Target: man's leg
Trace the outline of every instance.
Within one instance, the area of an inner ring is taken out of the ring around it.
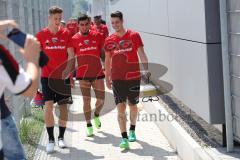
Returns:
[[[92,136],[93,134],[93,130],[91,122],[91,82],[83,80],[80,80],[80,88],[82,93],[83,101],[84,105],[83,103],[83,109],[85,117],[85,118],[87,125],[87,136]]]
[[[132,142],[136,141],[135,129],[136,125],[137,118],[138,114],[138,110],[137,105],[135,105],[129,104],[130,110],[130,122],[129,137],[129,141]]]
[[[46,100],[45,105],[44,109],[45,107],[44,117],[47,130],[49,138],[50,143],[51,142],[54,142],[55,141],[54,134],[54,124],[55,126],[53,111],[53,101],[47,101]]]
[[[94,119],[95,127],[99,129],[100,129],[101,125],[100,118],[99,120],[99,115],[101,111],[104,104],[105,96],[105,91],[104,80],[102,79],[97,79],[99,80],[95,80],[92,84],[95,94],[97,100],[95,106]]]
[[[1,120],[2,135],[2,139],[4,156],[6,158],[9,160],[17,160],[15,159],[21,160],[25,160],[25,155],[23,147],[21,143],[18,135],[18,131],[12,116],[11,115]]]
[[[67,80],[59,80],[56,82],[55,83],[56,86],[55,86],[58,91],[61,91],[55,93],[55,100],[57,103],[59,107],[59,111],[60,113],[58,122],[59,128],[58,145],[61,148],[65,148],[67,147],[64,140],[64,136],[67,124],[68,116],[68,104],[72,104],[71,89],[70,79],[65,79]]]
[[[138,114],[138,110],[137,105],[139,102],[139,95],[140,85],[140,81],[129,81],[128,84],[129,91],[128,94],[128,104],[130,108],[130,122],[129,137],[129,141],[132,142],[136,141],[135,129],[136,125],[137,118]],[[136,89],[133,91],[130,89],[132,88],[134,87]]]
[[[53,106],[55,94],[54,93],[49,87],[49,79],[47,78],[43,78],[41,79],[42,89],[43,95],[45,103],[44,110],[44,118],[47,131],[49,139],[49,143],[47,144],[46,149],[47,153],[50,153],[54,151],[55,140],[54,135],[54,124],[55,126],[53,111]]]
[[[49,139],[49,141],[46,147],[46,151],[47,153],[51,153],[54,152],[55,141],[54,134],[54,124],[55,126],[53,111],[53,101],[46,101],[45,104],[44,108],[45,108],[44,116],[45,122],[46,127]]]
[[[118,115],[118,119],[119,127],[121,132],[122,138],[121,142],[119,146],[121,147],[119,148],[127,149],[129,148],[128,137],[126,127],[126,121],[127,123],[126,114],[126,101],[127,95],[125,81],[118,80],[114,80],[112,84],[113,91],[116,105],[117,105]]]
[[[127,121],[126,116],[126,104],[124,103],[120,103],[117,105],[118,113],[118,121],[120,130],[123,135],[126,131],[127,134],[126,125]],[[123,138],[128,138],[127,136],[123,136]]]
[[[121,131],[122,139],[119,145],[120,148],[127,149],[129,148],[128,137],[126,127],[127,120],[126,117],[126,104],[124,103],[118,103],[117,107],[118,111],[118,120],[120,131]]]
[[[68,105],[66,104],[61,104],[63,105],[59,105],[59,109],[60,113],[59,120],[58,125],[59,123],[59,134],[58,139],[64,139],[64,134],[66,129],[68,117]]]

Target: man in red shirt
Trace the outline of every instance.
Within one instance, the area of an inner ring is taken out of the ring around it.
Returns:
[[[121,12],[117,11],[111,14],[111,20],[112,26],[115,32],[105,40],[105,58],[106,84],[109,89],[113,89],[115,100],[117,106],[118,112],[118,120],[122,136],[122,140],[120,144],[120,148],[129,149],[129,141],[131,142],[136,141],[135,129],[138,110],[137,105],[139,101],[140,79],[140,69],[138,55],[143,65],[145,70],[146,76],[150,76],[150,72],[148,70],[148,60],[144,51],[143,47],[143,43],[140,36],[137,32],[124,28],[123,23],[123,16]],[[131,124],[128,137],[126,127],[126,104],[127,100],[130,107],[130,119]]]
[[[72,100],[71,95],[71,88],[69,84],[69,79],[65,79],[72,68],[72,63],[66,63],[73,59],[74,55],[73,50],[70,49],[70,44],[71,36],[68,30],[64,28],[60,27],[60,25],[62,18],[62,14],[63,10],[56,6],[54,6],[49,9],[49,16],[48,18],[49,22],[48,26],[37,33],[37,38],[41,45],[42,50],[46,53],[49,58],[48,64],[42,68],[41,81],[43,94],[45,102],[45,119],[46,127],[48,134],[49,138],[49,142],[46,147],[46,152],[50,153],[54,151],[55,138],[54,137],[54,126],[53,105],[56,101],[58,103],[60,112],[59,123],[59,132],[58,143],[59,147],[64,148],[66,147],[64,140],[64,134],[65,132],[68,112],[67,108],[67,104],[71,103]]]
[[[80,80],[80,88],[83,96],[83,100],[84,104],[83,108],[87,125],[87,136],[93,136],[93,128],[91,122],[91,86],[95,93],[97,100],[95,106],[96,108],[94,114],[94,123],[96,128],[98,129],[102,126],[99,117],[99,115],[104,103],[105,94],[104,93],[105,88],[104,87],[104,82],[103,78],[105,77],[102,67],[100,57],[101,53],[103,50],[103,45],[104,41],[99,33],[90,30],[90,20],[87,15],[83,14],[78,18],[78,22],[80,31],[72,37],[72,41],[71,45],[73,46],[75,54],[77,57],[78,67],[77,72],[76,79]]]
[[[77,20],[75,18],[71,18],[68,22],[66,26],[69,31],[72,37],[73,36],[78,32],[78,29],[79,31]]]
[[[95,16],[94,19],[94,25],[92,26],[92,30],[93,29],[98,32],[102,34],[104,38],[104,39],[108,37],[109,36],[109,32],[107,26],[101,23],[101,16]]]

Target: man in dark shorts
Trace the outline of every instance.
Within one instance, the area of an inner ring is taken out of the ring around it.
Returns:
[[[80,83],[80,88],[82,93],[84,105],[83,108],[86,121],[87,125],[87,136],[93,136],[93,129],[91,121],[91,87],[93,88],[97,100],[95,106],[96,108],[94,112],[94,123],[96,128],[100,130],[101,124],[100,120],[99,115],[104,103],[105,94],[104,93],[105,88],[104,87],[104,80],[105,76],[102,68],[100,56],[103,51],[103,47],[104,41],[102,36],[97,32],[90,30],[90,20],[87,15],[83,14],[78,18],[78,22],[80,31],[72,37],[72,41],[71,45],[73,46],[75,53],[77,57],[78,67],[77,72],[76,79],[78,79]]]
[[[120,130],[122,135],[122,139],[119,146],[124,149],[129,149],[129,141],[132,142],[136,141],[135,129],[138,110],[137,105],[139,103],[140,77],[140,69],[138,55],[143,65],[145,72],[145,76],[150,76],[150,72],[148,70],[148,60],[144,51],[143,47],[143,43],[140,36],[137,32],[124,28],[123,23],[123,16],[121,12],[117,11],[111,14],[111,20],[112,26],[115,32],[107,38],[106,38],[104,47],[105,49],[105,62],[106,80],[106,84],[108,88],[113,89],[115,100],[117,106],[118,112],[118,119]],[[127,100],[130,107],[130,120],[131,124],[128,137],[126,127],[126,104]]]
[[[53,111],[53,105],[56,101],[58,103],[60,112],[59,123],[59,129],[58,144],[60,148],[65,148],[64,135],[67,121],[68,117],[68,113],[67,104],[72,103],[71,90],[71,86],[67,84],[69,84],[69,79],[66,79],[69,75],[72,68],[72,63],[70,63],[74,56],[73,52],[70,48],[70,42],[71,36],[68,30],[60,26],[61,23],[63,10],[55,5],[49,9],[49,16],[48,18],[49,22],[48,26],[37,33],[37,38],[41,45],[42,50],[46,53],[49,58],[49,62],[46,66],[42,68],[41,82],[43,94],[45,102],[45,122],[47,131],[49,138],[49,142],[46,147],[47,154],[54,151],[55,140],[54,135],[54,124],[55,126]]]

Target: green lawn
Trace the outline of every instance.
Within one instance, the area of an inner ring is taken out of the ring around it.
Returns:
[[[32,108],[32,115],[28,117],[25,117],[21,122],[19,132],[20,138],[24,146],[24,147],[27,157],[28,160],[32,160],[34,157],[34,156],[38,142],[39,142],[41,134],[43,130],[44,122],[43,116],[43,112],[42,108]]]

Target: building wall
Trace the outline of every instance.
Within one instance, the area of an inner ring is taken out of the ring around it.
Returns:
[[[124,14],[125,27],[138,31],[141,35],[145,45],[145,49],[150,62],[162,64],[168,68],[168,72],[161,78],[171,83],[174,87],[171,93],[185,104],[208,122],[214,124],[224,123],[223,83],[222,78],[221,48],[219,14],[219,4],[218,0],[160,0],[130,0],[111,0],[105,5],[109,6],[108,13],[118,10],[122,11]],[[109,13],[107,17],[108,22],[109,24]]]
[[[0,20],[8,19],[12,19],[16,20],[20,27],[22,31],[35,35],[39,30],[47,25],[48,15],[48,8],[53,5],[58,5],[63,8],[64,12],[64,17],[66,20],[71,17],[72,13],[72,1],[70,0],[64,1],[66,0],[44,0],[44,4],[42,0],[0,0]],[[24,98],[19,96],[17,97],[6,91],[6,98],[7,102],[12,109],[15,119],[19,122],[23,114],[27,113],[27,115],[30,111],[29,99]],[[8,47],[13,55],[20,64],[24,66],[24,62],[20,55],[18,49],[12,42],[0,41],[0,43]]]
[[[228,15],[229,21],[229,29],[228,27],[229,33],[229,48],[230,54],[229,52],[230,60],[230,64],[231,84],[232,103],[233,119],[234,136],[239,142],[240,140],[240,90],[240,44],[240,20],[239,22],[240,16],[240,11],[239,13],[240,7],[240,1],[236,0],[229,0],[228,3],[228,9],[229,17]]]

